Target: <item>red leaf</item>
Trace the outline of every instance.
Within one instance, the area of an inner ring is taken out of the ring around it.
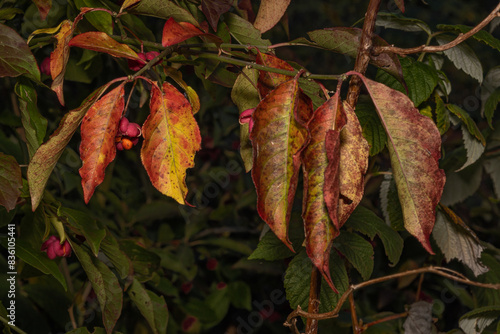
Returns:
[[[40,16],[41,21],[45,20],[51,8],[52,2],[51,0],[32,0],[35,5],[37,6]]]
[[[119,43],[103,32],[92,31],[80,34],[71,39],[68,46],[73,46],[109,54],[115,57],[120,57],[135,60],[144,63],[146,62],[143,59],[139,57],[135,51],[131,49],[128,45]]]
[[[250,137],[253,144],[254,160],[252,172],[252,176],[257,192],[257,207],[260,216],[271,228],[277,236],[281,240],[292,250],[291,245],[287,235],[288,225],[297,184],[300,165],[299,153],[307,139],[307,130],[302,126],[303,120],[309,119],[312,112],[312,104],[309,98],[302,93],[298,86],[298,81],[297,77],[280,85],[266,96],[259,104],[253,114],[254,125]]]
[[[156,84],[153,85],[150,106],[150,113],[143,126],[142,131],[144,138],[141,154],[142,162],[153,185],[162,193],[174,199],[181,204],[187,204],[185,200],[188,190],[185,182],[186,170],[194,166],[194,155],[201,147],[201,136],[189,102],[173,85],[165,82],[161,90]]]
[[[93,194],[95,189],[104,179],[105,169],[116,156],[115,138],[118,131],[118,125],[124,109],[124,85],[123,83],[102,97],[89,109],[82,122],[81,127],[81,135],[82,139],[80,147],[80,157],[83,164],[79,171],[82,178],[82,184],[85,203],[88,203]]]
[[[193,37],[200,36],[206,36],[213,40],[217,43],[221,43],[221,40],[216,36],[212,34],[207,33],[201,30],[192,24],[188,22],[176,22],[173,18],[169,18],[165,24],[163,29],[162,42],[162,46],[169,46],[177,44],[186,40]],[[208,29],[208,26],[205,27]]]
[[[69,57],[69,53],[70,49],[68,44],[73,34],[73,24],[70,20],[65,20],[61,25],[60,31],[56,34],[57,44],[55,50],[51,53],[50,58],[50,71],[53,81],[51,88],[56,94],[58,98],[61,105],[64,105],[63,86],[65,70]]]
[[[21,170],[19,165],[14,157],[5,154],[0,151],[0,205],[4,206],[8,212],[16,207],[17,200],[21,194],[20,190],[23,185]]]
[[[382,84],[368,79],[361,75],[357,74],[363,80],[372,99],[388,136],[388,146],[394,178],[397,187],[399,198],[403,212],[405,228],[418,240],[429,253],[433,254],[429,240],[435,221],[436,213],[436,207],[441,197],[445,181],[445,175],[443,170],[439,169],[441,142],[439,131],[431,119],[422,115],[407,96]]]
[[[333,290],[337,292],[330,277],[329,264],[330,250],[334,239],[338,236],[339,230],[336,210],[339,200],[340,184],[339,180],[340,144],[340,132],[346,122],[345,114],[340,103],[339,89],[336,94],[315,111],[308,125],[308,129],[311,136],[310,141],[304,149],[302,156],[304,179],[303,219],[305,224],[306,250],[309,257]],[[328,212],[325,201],[333,204],[334,212]]]
[[[254,27],[258,29],[263,33],[269,30],[273,27],[278,23],[285,13],[291,1],[292,0],[262,0],[254,23]]]
[[[406,12],[405,11],[405,9],[404,0],[394,0],[396,4],[402,13]]]
[[[203,0],[201,5],[202,11],[205,15],[210,25],[214,31],[217,31],[217,27],[220,16],[228,11],[231,7],[231,1],[227,0]]]
[[[258,85],[259,91],[261,96],[266,96],[270,91],[274,89],[279,85],[291,79],[291,77],[286,75],[265,71],[259,71],[259,76]],[[280,59],[273,55],[257,52],[256,62],[257,64],[275,68],[293,71],[295,69],[286,62]]]

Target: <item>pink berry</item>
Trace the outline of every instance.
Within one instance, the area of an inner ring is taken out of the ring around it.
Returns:
[[[133,145],[134,145],[134,146],[138,143],[139,139],[137,136],[136,138],[135,138],[131,140]]]
[[[221,290],[227,287],[227,284],[224,282],[219,282],[216,287],[218,290]]]
[[[151,60],[158,56],[159,54],[159,52],[155,51],[151,51],[146,53],[146,60],[150,61]]]
[[[126,129],[125,135],[129,137],[138,137],[140,134],[140,126],[136,123],[129,123],[128,126],[127,131]]]
[[[129,121],[126,117],[122,117],[119,124],[119,131],[120,133],[125,134],[127,131],[129,125]]]
[[[217,270],[216,269],[218,265],[218,261],[214,258],[210,258],[207,260],[206,267],[207,269],[211,271]]]
[[[143,61],[129,59],[128,61],[128,65],[129,69],[133,71],[137,71],[141,69],[146,63],[146,56],[144,53],[140,52],[141,53],[137,53],[139,58],[143,60]]]
[[[121,142],[118,142],[116,145],[117,150],[121,150],[120,151],[124,150],[124,148]]]
[[[51,76],[50,63],[50,57],[46,57],[42,62],[40,66],[40,69],[42,73],[47,75],[50,76]]]

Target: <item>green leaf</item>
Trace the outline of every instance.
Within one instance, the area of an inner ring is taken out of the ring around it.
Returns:
[[[481,275],[476,280],[483,283],[494,284],[498,284],[500,281],[500,262],[493,256],[485,252],[484,251],[481,257],[481,261],[486,267],[490,269],[489,271]],[[492,305],[496,306],[500,305],[500,291],[493,289],[487,289],[480,287],[472,287],[475,296],[479,305]]]
[[[442,251],[445,256],[447,262],[449,262],[453,259],[457,259],[472,270],[475,276],[480,275],[490,270],[480,262],[481,254],[484,249],[475,238],[458,225],[448,220],[442,212],[438,211],[435,226],[432,235],[438,246]]]
[[[148,323],[155,334],[162,333],[166,333],[168,317],[168,309],[163,296],[159,297],[149,290],[146,290],[138,280],[134,278],[132,283],[128,290],[128,294]]]
[[[71,226],[79,231],[85,237],[88,244],[94,255],[97,257],[99,250],[101,242],[106,235],[106,229],[99,227],[94,219],[88,214],[84,212],[68,208],[61,207],[58,211],[58,215],[66,218],[68,222]]]
[[[420,20],[411,18],[407,18],[401,15],[394,14],[392,13],[380,12],[377,14],[376,25],[381,26],[385,28],[395,29],[403,31],[412,32],[421,32],[423,31],[429,35],[431,35],[432,31],[426,23]]]
[[[20,75],[26,75],[30,78],[40,83],[40,71],[33,55],[25,40],[14,30],[6,25],[0,24],[0,77],[16,77]]]
[[[122,289],[116,277],[108,267],[98,259],[90,256],[88,252],[70,240],[72,248],[85,271],[100,304],[102,312],[102,319],[107,333],[111,333],[122,311],[123,295]]]
[[[253,260],[262,259],[262,260],[273,261],[287,258],[293,256],[294,254],[272,231],[268,231],[262,238],[256,248],[253,252],[247,259]]]
[[[445,105],[443,101],[439,95],[435,93],[435,98],[436,108],[435,112],[436,116],[436,123],[441,135],[442,135],[447,132],[450,126],[450,122],[449,113],[445,107]]]
[[[478,81],[481,84],[483,80],[483,71],[481,63],[474,51],[465,43],[461,43],[450,49],[443,51],[444,53],[457,68],[463,70],[467,74]],[[440,46],[446,44],[453,40],[453,38],[449,36],[445,35],[440,35],[435,37]]]
[[[491,34],[484,30],[479,30],[476,34],[472,35],[472,38],[500,51],[500,40],[492,36]],[[436,27],[441,30],[454,31],[461,33],[466,33],[473,28],[463,25],[447,25],[441,24]]]
[[[378,116],[375,108],[370,99],[366,96],[362,95],[359,99],[355,111],[362,129],[364,138],[366,139],[370,146],[370,156],[373,156],[379,153],[386,147],[387,139],[387,135]]]
[[[236,39],[239,43],[243,45],[266,46],[270,46],[271,42],[267,40],[261,38],[261,32],[257,29],[248,21],[244,19],[239,16],[232,13],[226,13],[224,16],[226,23],[230,31],[231,36]]]
[[[113,35],[113,24],[111,15],[109,13],[102,11],[93,11],[95,12],[86,13],[84,17],[86,19],[98,30],[104,32],[109,35]],[[77,9],[81,10],[81,7],[96,8],[102,8],[103,4],[97,0],[75,0],[74,2]]]
[[[157,0],[141,0],[138,4],[131,7],[127,11],[134,14],[139,14],[152,16],[164,19],[167,19],[171,17],[177,22],[188,22],[196,26],[200,26],[199,25],[195,18],[186,10],[176,5],[173,1]]]
[[[312,263],[304,249],[293,258],[288,267],[285,274],[284,283],[286,293],[286,297],[289,302],[292,309],[296,309],[299,304],[302,309],[307,310],[308,304],[311,277]],[[349,281],[344,263],[336,252],[332,252],[330,259],[330,272],[334,285],[338,291],[338,294],[332,290],[323,278],[321,282],[320,301],[319,312],[327,312],[333,310],[337,304],[340,297],[349,287]]]
[[[252,311],[252,306],[251,302],[252,302],[251,290],[249,285],[243,281],[233,281],[228,284],[227,288],[229,297],[232,305],[236,308],[245,309],[249,311]]]
[[[494,114],[500,101],[500,87],[497,87],[489,96],[486,101],[484,105],[484,113],[488,122],[489,126],[492,127],[492,122]]]
[[[362,206],[358,206],[348,220],[345,226],[368,236],[372,241],[377,234],[384,245],[385,252],[392,266],[397,264],[401,255],[403,248],[403,240],[399,234],[389,226],[372,211]]]
[[[446,176],[447,180],[442,194],[441,202],[445,205],[449,206],[461,202],[476,192],[480,186],[483,173],[481,164],[474,164],[459,172],[447,170]]]
[[[459,324],[460,328],[464,330],[468,334],[480,334],[484,332],[482,331],[500,316],[500,306],[496,305],[497,306],[490,306],[480,307],[473,310],[463,315],[459,320]]]
[[[334,241],[333,246],[344,255],[347,259],[360,274],[364,280],[368,280],[372,273],[374,265],[374,253],[372,245],[362,237],[357,234],[344,231],[342,231],[338,237]]]
[[[463,124],[461,127],[462,136],[463,136],[464,147],[467,153],[467,159],[463,166],[455,171],[460,171],[476,162],[483,154],[485,150],[485,146],[478,140],[469,133],[466,127]]]
[[[145,249],[132,240],[120,240],[120,249],[124,251],[127,256],[131,260],[135,276],[139,281],[144,282],[151,279],[153,274],[160,268],[160,257],[156,254],[152,252]]]
[[[17,256],[28,264],[46,274],[50,274],[59,281],[66,291],[67,290],[67,286],[65,278],[63,274],[59,269],[55,261],[51,260],[47,257],[45,253],[37,249],[33,249],[25,240],[17,238],[16,243],[16,256]]]
[[[242,242],[233,239],[225,238],[218,238],[214,239],[205,239],[196,241],[197,245],[210,245],[224,248],[229,249],[247,256],[251,254],[253,250],[249,246]]]
[[[108,231],[106,231],[106,236],[102,241],[100,245],[101,250],[107,257],[113,265],[115,269],[119,274],[120,278],[124,279],[131,274],[133,270],[131,261],[120,248],[117,239]]]
[[[20,190],[23,186],[21,170],[19,165],[14,157],[7,155],[0,151],[0,205],[4,206],[8,212],[15,208],[18,199],[21,194],[21,190]]]
[[[402,210],[395,182],[392,175],[385,175],[384,179],[381,184],[380,190],[380,194],[381,208],[387,225],[390,226],[397,231],[404,231],[404,219]]]
[[[30,158],[34,155],[35,152],[42,143],[46,133],[47,125],[47,121],[40,113],[37,106],[37,94],[32,84],[26,80],[20,80],[15,87],[15,91],[19,99],[19,108],[21,112],[21,118],[27,142],[28,150]]]

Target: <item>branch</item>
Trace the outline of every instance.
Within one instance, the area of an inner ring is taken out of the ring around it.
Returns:
[[[309,302],[308,309],[308,313],[318,314],[319,309],[320,304],[319,299],[321,284],[321,279],[322,277],[317,268],[314,265],[312,268],[310,286]],[[314,319],[308,318],[306,323],[306,327],[305,334],[316,334],[318,330],[318,320]]]
[[[375,284],[402,277],[425,273],[431,273],[439,275],[449,279],[469,285],[479,287],[500,290],[500,283],[496,284],[483,283],[470,280],[457,272],[447,268],[430,266],[431,267],[425,267],[385,276],[369,280],[355,285],[351,285],[348,290],[343,293],[336,306],[332,311],[326,313],[316,314],[309,313],[304,311],[299,307],[294,311],[290,313],[284,325],[290,327],[294,326],[294,318],[298,317],[302,317],[320,320],[337,317],[340,310],[347,298],[356,290]]]
[[[373,47],[372,38],[375,26],[376,17],[379,10],[381,0],[370,0],[367,10],[361,36],[360,43],[354,69],[357,73],[365,74],[367,68],[370,60],[370,54]],[[347,96],[347,102],[354,110],[360,93],[362,80],[357,76],[353,76],[350,81]]]
[[[480,23],[472,29],[466,33],[459,34],[457,38],[450,42],[439,46],[430,46],[422,45],[417,47],[404,49],[392,46],[378,46],[373,48],[374,54],[387,53],[393,53],[401,55],[405,55],[422,52],[439,52],[447,50],[459,44],[472,36],[481,30],[490,22],[496,17],[499,17],[500,2],[495,9]]]

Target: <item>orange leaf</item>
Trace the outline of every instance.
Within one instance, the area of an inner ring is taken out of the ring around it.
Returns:
[[[253,114],[254,125],[250,135],[253,144],[254,160],[252,172],[252,176],[257,192],[257,208],[260,216],[271,228],[279,239],[292,249],[287,232],[294,197],[298,181],[298,176],[300,165],[299,153],[307,139],[307,131],[303,125],[303,120],[309,119],[312,112],[312,104],[309,98],[302,93],[298,85],[298,79],[296,78],[283,83],[265,97],[259,104]]]
[[[118,125],[124,109],[124,85],[123,83],[98,100],[88,111],[84,117],[81,126],[81,135],[82,139],[80,147],[80,157],[83,164],[79,171],[82,178],[82,184],[85,203],[88,203],[93,194],[95,189],[104,179],[105,169],[116,156],[115,138],[118,131]]]
[[[304,181],[303,218],[305,224],[306,250],[309,257],[333,290],[336,291],[330,276],[329,264],[330,250],[334,239],[338,236],[339,232],[336,210],[339,199],[340,183],[339,179],[340,145],[340,133],[346,122],[346,117],[340,101],[339,89],[336,94],[315,111],[308,125],[308,129],[311,136],[310,141],[302,153]],[[325,201],[330,201],[336,212],[330,214],[325,205]]]
[[[285,13],[291,1],[292,0],[262,0],[253,26],[263,33],[269,30],[277,24]]]
[[[141,150],[141,159],[152,183],[160,192],[174,199],[181,204],[188,204],[185,200],[188,190],[185,182],[186,170],[194,166],[194,155],[201,147],[201,136],[189,102],[173,85],[165,82],[161,90],[155,83],[153,83],[150,106],[150,113],[143,126],[142,130],[144,141]]]
[[[441,141],[439,130],[431,119],[422,115],[407,96],[382,84],[368,79],[361,75],[357,74],[363,81],[373,101],[388,137],[388,146],[394,178],[396,184],[404,218],[404,226],[412,235],[416,237],[423,246],[429,253],[434,254],[429,241],[429,237],[434,226],[436,214],[436,207],[441,197],[445,181],[445,175],[443,170],[439,168]]]
[[[140,62],[145,63],[145,61],[139,57],[135,51],[131,49],[128,45],[119,43],[103,32],[92,31],[80,34],[71,39],[68,46],[73,46],[109,54],[115,57],[120,57],[135,60]]]
[[[51,76],[53,80],[51,88],[56,94],[62,106],[64,104],[63,87],[65,68],[69,58],[69,51],[70,49],[68,44],[73,34],[73,25],[71,21],[65,20],[61,25],[60,31],[56,34],[57,44],[55,50],[51,53],[50,58],[50,66]]]
[[[265,71],[259,71],[259,75],[258,86],[260,94],[263,98],[265,96],[272,90],[282,83],[288,81],[291,77],[286,75]],[[269,54],[264,54],[258,51],[256,59],[257,64],[275,68],[293,71],[295,69],[286,62],[280,59],[273,55]]]
[[[169,46],[177,44],[186,40],[190,38],[203,35],[208,36],[215,41],[219,41],[220,42],[218,37],[214,35],[205,32],[201,30],[192,24],[188,22],[176,22],[172,17],[168,19],[163,28],[162,43],[163,46]]]

